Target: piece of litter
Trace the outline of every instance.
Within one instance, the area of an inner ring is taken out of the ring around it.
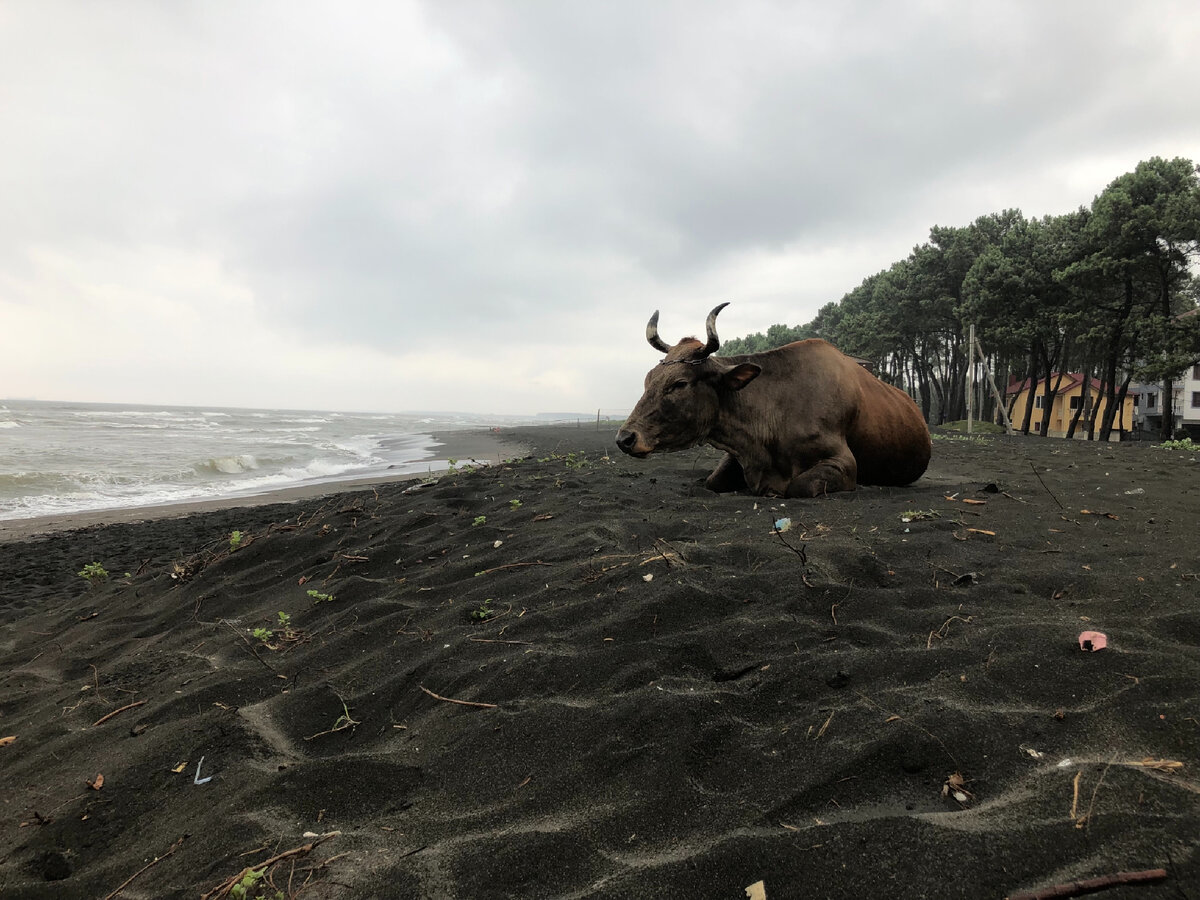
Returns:
[[[1057,768],[1068,768],[1074,765],[1074,761],[1070,758],[1065,758],[1057,764]]]
[[[185,761],[180,763],[176,766],[171,769],[172,772],[176,774],[181,774],[185,770],[187,766],[187,762]]]
[[[302,837],[307,838],[312,838],[321,837],[317,832],[307,831],[303,833]]]
[[[652,573],[648,573],[643,576],[643,581],[647,582],[651,582],[654,577]]]
[[[212,780],[213,775],[201,779],[200,776],[201,767],[204,760],[204,756],[201,756],[200,760],[198,761],[196,773],[194,779],[194,784],[199,785],[204,784]]]
[[[1034,758],[1042,758],[1044,754],[1032,748],[1025,748],[1025,752],[1029,755]]]
[[[745,888],[745,893],[748,900],[767,900],[767,896],[765,888],[765,881],[759,881]]]
[[[498,548],[503,544],[503,540],[496,540],[493,545],[494,548]]]
[[[1141,488],[1136,488],[1123,492],[1127,495],[1134,496],[1138,495],[1142,495],[1146,492]]]
[[[780,532],[785,532],[791,529],[791,521],[790,517],[785,517],[774,521],[775,529]]]
[[[1081,649],[1088,651],[1097,651],[1105,648],[1107,644],[1107,639],[1105,634],[1097,631],[1085,631],[1080,634],[1078,639]]]

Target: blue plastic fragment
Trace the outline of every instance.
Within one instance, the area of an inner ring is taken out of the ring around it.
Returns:
[[[194,779],[194,784],[199,785],[204,784],[212,780],[213,775],[201,779],[200,776],[201,767],[204,760],[202,755],[197,765],[196,773]]]

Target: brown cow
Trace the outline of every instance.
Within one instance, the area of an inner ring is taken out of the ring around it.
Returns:
[[[930,433],[914,401],[904,392],[883,382],[824,340],[805,340],[761,353],[727,357],[712,357],[719,344],[714,319],[727,303],[712,310],[706,322],[707,344],[687,337],[671,348],[657,335],[658,311],[649,320],[645,334],[652,347],[666,353],[666,358],[646,375],[644,393],[615,439],[624,453],[641,458],[654,452],[682,450],[704,442],[727,453],[705,482],[708,489],[719,492],[747,489],[756,494],[806,498],[855,488],[857,484],[904,485],[916,480],[925,472],[931,453]]]

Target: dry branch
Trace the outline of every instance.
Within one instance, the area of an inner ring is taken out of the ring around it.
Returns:
[[[801,580],[804,585],[809,588],[814,587],[808,579],[806,544],[802,546],[798,549],[790,543],[783,537],[783,533],[777,524],[773,523],[773,533],[781,542],[786,547],[798,556],[803,567],[801,574]]]
[[[439,695],[429,690],[423,686],[419,686],[422,691],[428,695],[440,701],[456,704],[480,708],[497,708],[497,704],[461,700],[457,699],[449,698]]]
[[[143,700],[131,703],[110,712],[93,723],[93,727],[98,726],[106,721],[127,710],[144,705],[147,701]]]
[[[160,856],[156,856],[152,861],[140,869],[132,875],[124,882],[111,892],[104,897],[104,900],[111,900],[119,894],[131,883],[138,877],[150,868],[162,860],[171,855],[181,846],[186,836],[180,837],[165,853]]]
[[[1139,871],[1126,871],[1084,880],[1073,881],[1027,892],[1020,892],[1008,895],[1007,900],[1051,900],[1055,898],[1071,897],[1102,890],[1119,885],[1149,883],[1167,879],[1166,869],[1158,868]]]
[[[227,896],[234,885],[238,884],[249,872],[267,868],[282,860],[310,852],[322,843],[340,834],[339,830],[322,835],[309,843],[276,855],[259,863],[245,868],[235,875],[227,879],[212,890],[202,895],[201,900],[216,900],[221,897]]]
[[[532,562],[521,562],[503,565],[494,567],[477,572],[475,576],[480,576],[503,570],[525,567],[538,566],[552,567],[553,565],[539,560]]]

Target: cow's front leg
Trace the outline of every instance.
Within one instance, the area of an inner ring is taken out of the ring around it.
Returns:
[[[785,497],[814,497],[840,491],[853,491],[856,487],[857,466],[852,454],[847,449],[846,453],[824,459],[792,478],[785,492]]]
[[[744,490],[748,487],[744,470],[740,462],[730,453],[726,453],[722,460],[705,481],[706,488],[717,493]]]

